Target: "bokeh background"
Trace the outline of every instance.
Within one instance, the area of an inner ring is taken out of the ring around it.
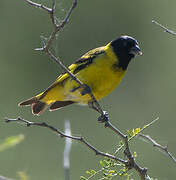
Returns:
[[[176,122],[175,112],[176,112],[176,99],[175,95],[176,89],[176,73],[175,69],[176,65],[176,58],[175,54],[176,40],[174,36],[168,34],[152,23],[153,18],[154,19],[176,31],[175,20],[176,14],[175,9],[176,5],[176,1],[146,0],[114,0],[110,1],[104,0],[78,1],[78,5],[71,18],[70,22],[58,36],[53,45],[53,49],[56,55],[59,56],[66,65],[70,64],[88,50],[100,46],[121,35],[127,34],[135,37],[138,41],[143,52],[143,56],[139,57],[132,61],[129,67],[128,72],[119,87],[111,94],[101,101],[101,105],[109,112],[112,123],[119,127],[124,132],[137,127],[141,127],[159,116],[160,120],[144,132],[150,135],[163,145],[168,145],[170,151],[176,155],[176,140],[175,136]],[[97,122],[97,113],[85,107],[75,105],[51,113],[47,111],[39,117],[32,116],[30,108],[20,108],[16,105],[21,101],[34,95],[43,90],[51,84],[61,72],[61,69],[44,54],[33,50],[41,45],[40,35],[48,37],[52,29],[48,14],[41,10],[31,7],[22,0],[13,1],[11,0],[0,0],[0,80],[1,84],[0,93],[0,117],[1,121],[0,126],[0,140],[2,141],[7,137],[20,134],[24,134],[25,138],[23,142],[16,146],[0,153],[0,174],[15,179],[19,179],[17,171],[25,171],[31,180],[64,180],[64,174],[62,161],[64,146],[64,140],[45,128],[34,127],[28,128],[24,126],[14,123],[7,124],[2,121],[4,117],[16,118],[18,115],[32,121],[44,121],[63,130],[65,120],[70,120],[72,133],[75,135],[83,135],[91,143],[101,150],[110,153],[114,152],[115,148],[118,144],[119,138],[110,131]],[[138,155],[137,160],[141,166],[148,168],[148,174],[160,180],[168,180],[175,179],[176,173],[175,164],[164,154],[156,150],[149,144],[137,139],[130,143],[132,151],[136,151]],[[85,171],[89,169],[99,169],[98,162],[101,158],[96,156],[83,145],[77,142],[73,142],[71,152],[71,180],[78,180],[81,175],[85,175]],[[71,4],[72,0],[57,0],[57,13],[58,21],[62,20]],[[51,1],[45,0],[35,0],[39,2],[49,5]],[[134,174],[134,180],[138,178]]]

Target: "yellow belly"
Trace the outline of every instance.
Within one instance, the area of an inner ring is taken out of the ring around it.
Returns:
[[[116,60],[112,59],[108,59],[107,57],[102,58],[102,56],[100,59],[96,59],[96,62],[92,62],[95,64],[92,64],[88,67],[81,71],[77,74],[77,78],[81,80],[82,82],[90,87],[96,99],[99,100],[113,91],[117,86],[118,85],[125,74],[125,70],[124,72],[121,68],[113,68],[113,66]],[[87,104],[89,100],[91,100],[90,96],[88,94],[84,95],[81,95],[82,89],[80,88],[73,92],[69,91],[75,88],[79,85],[74,81],[70,79],[66,82],[65,87],[65,96],[67,100],[70,100],[78,102],[81,104]]]

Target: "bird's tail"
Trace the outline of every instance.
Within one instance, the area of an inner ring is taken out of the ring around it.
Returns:
[[[33,97],[29,99],[18,104],[18,106],[30,106],[31,104],[32,109],[32,113],[35,115],[39,115],[46,110],[48,106],[47,103],[41,101],[40,98],[41,97],[36,96],[34,97]]]
[[[18,104],[18,106],[30,106],[30,104],[32,108],[32,112],[34,115],[38,115],[38,116],[42,113],[50,106],[49,110],[52,111],[56,110],[68,105],[75,103],[74,101],[44,101],[43,97],[42,99],[43,93],[42,93],[38,95],[29,99]]]
[[[41,93],[36,96],[33,97],[27,100],[20,103],[19,102],[19,106],[30,106],[31,104],[32,109],[32,113],[35,115],[39,115],[42,113],[50,106],[50,111],[53,111],[61,108],[68,105],[75,103],[75,102],[70,100],[66,100],[65,95],[65,91],[63,87],[63,82],[65,79],[63,81],[63,78],[60,82],[59,79],[57,82],[52,84],[48,89]]]

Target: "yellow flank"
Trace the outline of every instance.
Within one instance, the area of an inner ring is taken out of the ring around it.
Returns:
[[[112,49],[111,45],[110,43],[106,45],[106,46],[98,48],[95,49],[90,51],[81,57],[82,58],[88,58],[95,54],[97,52],[104,50],[104,52],[99,54],[94,57],[93,62],[87,66],[76,73],[75,74],[77,78],[90,87],[96,99],[98,100],[109,94],[109,93],[113,91],[120,82],[124,75],[126,71],[122,70],[124,69],[118,67],[118,60]],[[54,84],[49,87],[45,92],[40,94],[35,97],[40,98],[41,96],[40,101],[44,102],[49,105],[50,104],[56,101],[72,101],[77,102],[81,104],[87,104],[91,99],[89,95],[88,94],[84,95],[80,95],[83,89],[79,88],[79,84],[72,80],[66,72],[66,74],[60,75]],[[73,74],[74,70],[79,66],[76,63],[68,67]],[[83,64],[85,63],[84,61]]]

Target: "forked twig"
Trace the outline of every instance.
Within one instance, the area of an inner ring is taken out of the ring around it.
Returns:
[[[141,180],[145,180],[147,176],[147,169],[145,168],[140,167],[135,161],[135,160],[131,152],[129,147],[128,140],[127,136],[123,135],[124,137],[125,146],[125,150],[124,152],[128,160],[124,160],[108,153],[103,153],[105,152],[100,151],[89,143],[81,136],[76,136],[68,135],[64,133],[58,129],[44,122],[40,123],[41,122],[32,122],[24,119],[20,117],[19,117],[15,119],[4,118],[6,123],[13,122],[19,122],[23,123],[28,127],[33,126],[37,126],[44,127],[48,128],[57,134],[61,136],[60,137],[70,138],[70,139],[79,141],[86,145],[90,150],[94,151],[96,155],[98,155],[112,159],[125,165],[128,170],[132,169],[133,168],[137,171],[141,179]]]
[[[145,135],[140,133],[140,134],[137,135],[142,139],[147,141],[148,142],[149,142],[156,148],[162,152],[163,152],[169,156],[173,161],[175,163],[176,163],[176,159],[168,150],[168,146],[163,146],[155,141],[155,140],[148,135]]]
[[[49,13],[53,12],[52,11],[52,9],[47,7],[42,4],[36,3],[30,0],[25,0],[27,3],[38,8],[40,8],[48,12]]]
[[[7,123],[14,122],[19,122],[24,123],[27,127],[34,126],[38,126],[47,128],[51,130],[57,134],[60,135],[61,139],[63,137],[73,139],[71,140],[76,140],[82,142],[84,144],[90,149],[95,152],[96,155],[98,155],[112,159],[116,160],[117,161],[126,165],[128,164],[128,161],[126,161],[110,154],[102,152],[97,149],[85,140],[84,137],[80,136],[76,136],[68,135],[64,133],[58,129],[53,126],[50,125],[44,122],[40,123],[41,122],[32,122],[24,119],[20,117],[19,117],[15,119],[13,119],[5,118],[5,122]]]

